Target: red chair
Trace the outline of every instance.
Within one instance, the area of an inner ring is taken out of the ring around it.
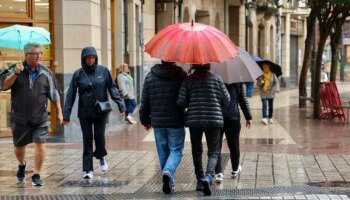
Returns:
[[[320,88],[321,109],[321,118],[324,119],[333,119],[337,118],[340,120],[345,120],[345,114],[336,84],[333,82],[323,82],[325,83],[321,83]]]

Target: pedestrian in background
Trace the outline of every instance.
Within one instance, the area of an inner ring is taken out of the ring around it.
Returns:
[[[0,88],[5,91],[11,88],[11,127],[13,135],[14,151],[16,157],[19,163],[16,177],[18,181],[24,181],[26,177],[26,170],[27,164],[25,160],[26,145],[34,142],[34,173],[32,176],[32,186],[42,186],[43,184],[40,176],[40,172],[46,156],[46,148],[45,143],[49,128],[49,124],[47,99],[50,100],[56,109],[58,125],[62,124],[63,120],[59,92],[59,88],[55,77],[51,71],[46,67],[40,64],[43,53],[39,44],[33,43],[29,43],[24,46],[25,61],[11,66],[0,75]]]
[[[260,76],[257,80],[257,85],[259,89],[262,102],[262,124],[267,125],[268,123],[272,124],[273,122],[273,104],[276,93],[280,91],[279,82],[277,76],[270,70],[270,66],[267,62],[262,64],[263,71],[263,75]]]
[[[124,116],[125,108],[124,102],[118,91],[109,71],[105,66],[98,65],[98,58],[97,53],[94,47],[86,47],[82,50],[81,57],[81,68],[80,68],[74,72],[73,77],[70,83],[65,101],[64,110],[64,124],[68,125],[70,121],[71,110],[74,104],[77,91],[79,96],[78,110],[78,114],[83,136],[83,164],[84,178],[89,179],[93,178],[93,157],[99,160],[100,169],[102,173],[107,172],[108,166],[106,159],[107,152],[105,146],[105,129],[109,113],[100,113],[97,109],[97,101],[102,102],[108,101],[108,93],[110,94],[111,98],[118,106],[121,116]],[[93,151],[93,140],[95,140],[95,151]]]
[[[134,81],[130,74],[130,72],[129,68],[127,64],[121,64],[118,70],[117,80],[119,91],[121,91],[122,95],[124,98],[126,108],[126,112],[125,117],[126,121],[132,124],[138,123],[137,122],[132,116],[137,104],[136,103],[134,92]]]
[[[219,76],[210,73],[210,64],[203,65],[193,65],[192,67],[193,73],[184,80],[181,87],[179,97],[177,103],[182,107],[187,109],[185,116],[185,126],[189,127],[191,140],[193,163],[195,167],[195,172],[197,180],[196,190],[201,190],[206,195],[211,195],[211,190],[212,180],[215,174],[215,168],[220,150],[220,135],[221,129],[224,125],[224,121],[222,113],[222,108],[227,106],[230,100],[230,96],[222,80]],[[208,157],[207,168],[205,174],[203,170],[202,159],[203,150],[202,143],[203,132],[205,133],[208,151]]]
[[[184,109],[179,107],[176,102],[181,84],[186,77],[186,73],[174,63],[162,61],[162,64],[155,65],[147,75],[144,83],[140,111],[139,110],[141,124],[149,131],[153,126],[156,145],[162,173],[163,188],[162,189],[164,193],[168,194],[174,191],[175,185],[174,174],[182,158],[185,138],[184,119],[183,117]]]
[[[254,88],[254,81],[250,82],[245,82],[246,90],[246,97],[252,97]]]
[[[242,110],[246,121],[246,127],[250,128],[252,121],[252,115],[250,110],[249,103],[245,95],[245,92],[242,83],[234,83],[230,84],[225,84],[228,91],[231,99],[228,107],[223,110],[224,122],[224,126],[222,130],[221,129],[220,151],[222,147],[222,143],[224,132],[225,134],[228,145],[230,152],[231,164],[232,168],[231,175],[232,178],[236,178],[241,171],[241,167],[239,163],[240,159],[240,144],[239,140],[241,127],[239,106]],[[220,184],[223,181],[221,152],[219,155],[217,164],[215,168],[215,181]]]

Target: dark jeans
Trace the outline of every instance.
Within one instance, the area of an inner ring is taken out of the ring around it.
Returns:
[[[263,118],[267,118],[271,119],[273,116],[273,103],[274,99],[270,98],[272,99],[262,99],[262,112]],[[267,112],[268,109],[268,114]]]
[[[135,109],[137,104],[136,105],[136,100],[134,99],[125,99],[126,112],[125,116],[129,116],[128,115],[133,113]]]
[[[93,157],[100,159],[107,155],[107,152],[105,148],[105,129],[107,120],[107,116],[103,118],[97,119],[87,119],[79,118],[82,131],[83,135],[83,171],[93,171]],[[95,145],[96,147],[94,152],[93,150],[93,140],[95,140]]]
[[[191,128],[190,126],[190,132],[192,151],[193,163],[194,163],[196,178],[199,179],[203,177],[204,175],[202,161],[202,152],[203,154],[202,142],[203,132],[205,132],[206,139],[208,151],[208,157],[207,168],[205,174],[209,174],[213,177],[215,176],[214,172],[220,150],[220,128]]]
[[[240,120],[225,119],[224,126],[224,127],[221,132],[220,153],[219,155],[217,164],[215,168],[215,173],[222,173],[222,165],[221,152],[223,135],[225,132],[226,138],[230,152],[232,171],[237,171],[239,166],[240,156],[240,145],[239,141],[241,126]]]
[[[251,97],[253,93],[254,86],[254,82],[245,82],[246,88],[246,95],[247,97]]]

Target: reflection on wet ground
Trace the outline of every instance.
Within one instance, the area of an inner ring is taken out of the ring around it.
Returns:
[[[251,138],[245,138],[240,140],[241,144],[248,144],[253,145],[251,144],[264,145],[270,145],[279,144],[283,141],[285,140],[283,139],[266,138],[259,138],[255,139]]]

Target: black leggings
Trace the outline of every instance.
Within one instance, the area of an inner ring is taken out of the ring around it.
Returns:
[[[107,155],[107,152],[105,148],[105,129],[107,120],[107,116],[103,118],[97,119],[87,119],[79,118],[82,131],[83,135],[83,171],[87,172],[89,171],[93,171],[93,157],[100,159]],[[96,147],[94,152],[93,150],[93,140],[95,140],[95,145]]]
[[[222,173],[222,161],[221,154],[222,144],[223,134],[225,133],[228,145],[230,152],[232,170],[236,172],[239,166],[240,156],[240,145],[239,141],[241,126],[240,120],[235,120],[225,119],[224,126],[224,127],[221,132],[220,151],[217,164],[215,168],[215,173]]]

